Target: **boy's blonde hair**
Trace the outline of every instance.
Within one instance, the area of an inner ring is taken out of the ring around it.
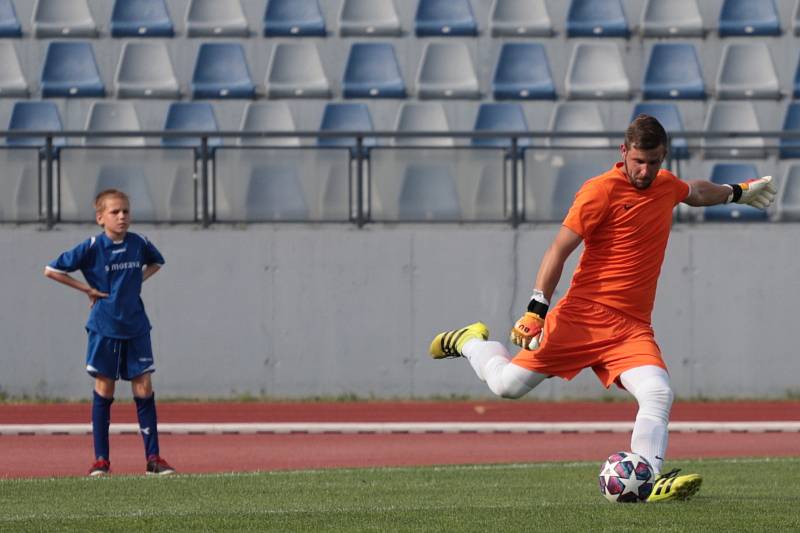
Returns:
[[[128,195],[121,191],[113,188],[101,191],[96,197],[94,202],[94,206],[97,214],[101,214],[105,208],[105,200],[112,197],[121,199],[129,203],[130,203]]]

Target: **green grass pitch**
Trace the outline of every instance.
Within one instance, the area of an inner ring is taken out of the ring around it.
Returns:
[[[297,531],[615,531],[800,531],[800,458],[757,459],[685,461],[669,464],[704,475],[704,484],[698,495],[690,501],[655,504],[610,504],[602,498],[597,487],[599,464],[563,463],[368,469],[344,469],[247,474],[183,475],[165,478],[121,476],[99,479],[79,478],[0,480],[0,530],[5,531]]]

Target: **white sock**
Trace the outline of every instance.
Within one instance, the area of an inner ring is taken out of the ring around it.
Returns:
[[[519,398],[531,390],[544,380],[547,376],[526,369],[511,363],[511,357],[503,345],[495,341],[484,341],[480,339],[471,339],[462,347],[462,352],[469,361],[479,379],[486,382],[492,392],[498,396],[505,398]]]
[[[485,341],[481,339],[474,338],[467,341],[460,352],[467,358],[478,377],[482,381],[486,381],[484,369],[489,361],[496,357],[500,357],[510,363],[511,356],[501,343],[494,341]]]

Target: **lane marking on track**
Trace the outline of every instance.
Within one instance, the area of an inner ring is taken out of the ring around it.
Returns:
[[[633,422],[426,422],[373,423],[369,422],[302,422],[298,423],[160,423],[158,427],[161,434],[217,435],[235,434],[444,434],[489,433],[629,433],[633,428]],[[773,433],[800,432],[800,421],[698,422],[672,422],[669,426],[670,432],[689,433],[698,432],[721,433]],[[0,424],[0,436],[39,435],[82,435],[91,434],[91,424]],[[139,428],[137,424],[110,424],[110,434],[139,434]]]

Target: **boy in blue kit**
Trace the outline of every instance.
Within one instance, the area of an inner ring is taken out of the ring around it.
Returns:
[[[96,221],[105,230],[62,254],[45,267],[45,276],[85,293],[89,297],[91,310],[86,328],[88,333],[87,372],[95,378],[92,411],[93,438],[96,461],[89,470],[89,476],[103,476],[110,471],[109,450],[110,407],[113,402],[116,380],[121,378],[131,383],[147,460],[146,474],[167,475],[176,472],[159,454],[156,409],[150,374],[155,371],[150,338],[150,325],[140,295],[142,283],[156,273],[165,261],[155,246],[142,236],[128,232],[130,221],[129,199],[125,193],[111,188],[98,194],[95,200]],[[72,278],[69,273],[80,269],[87,283]]]

